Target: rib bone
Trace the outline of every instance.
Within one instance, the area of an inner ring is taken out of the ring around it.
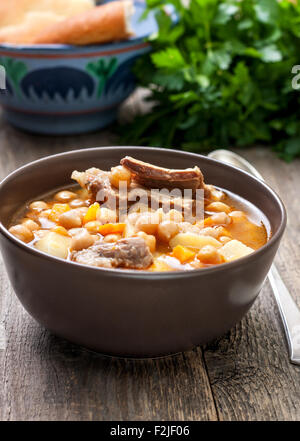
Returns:
[[[141,161],[128,156],[124,157],[120,163],[132,173],[135,181],[144,186],[150,188],[165,188],[192,189],[193,191],[197,189],[204,189],[204,181],[203,176],[200,170],[197,166],[181,170],[163,168],[147,163]]]

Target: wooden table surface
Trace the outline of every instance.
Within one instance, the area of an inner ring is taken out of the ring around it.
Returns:
[[[172,357],[162,359],[137,361],[110,358],[90,353],[52,335],[36,323],[25,311],[17,299],[10,285],[0,255],[0,420],[219,420],[300,420],[300,367],[289,363],[286,344],[278,311],[268,281],[251,310],[237,326],[221,338],[206,346]],[[241,154],[253,163],[282,198],[288,210],[288,227],[276,259],[276,263],[287,286],[300,308],[300,160],[287,164],[277,158],[274,153],[261,147],[243,150]],[[78,148],[113,145],[116,138],[108,130],[88,135],[56,138],[29,135],[14,129],[0,118],[0,179],[21,165],[47,155]],[[126,114],[139,104],[138,98],[131,98],[125,110]]]

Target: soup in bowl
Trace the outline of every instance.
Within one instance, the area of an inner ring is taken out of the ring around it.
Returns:
[[[79,184],[74,187],[67,187],[40,197],[39,200],[29,201],[16,215],[8,232],[31,246],[47,254],[74,262],[100,268],[118,268],[154,271],[180,271],[204,268],[230,262],[248,255],[263,246],[270,238],[272,233],[267,219],[257,207],[240,197],[218,187],[205,184],[203,175],[198,166],[181,170],[163,168],[127,156],[121,159],[120,164],[107,171],[94,167],[82,172],[73,171],[71,178]]]
[[[39,160],[14,172],[2,182],[0,189],[1,246],[10,279],[19,298],[31,315],[53,332],[79,344],[107,354],[138,357],[155,356],[181,351],[218,337],[241,319],[258,295],[278,247],[286,222],[285,210],[279,198],[266,184],[235,168],[198,155],[154,148],[114,147],[71,152]]]

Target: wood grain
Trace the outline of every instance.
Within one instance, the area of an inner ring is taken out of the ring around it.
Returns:
[[[11,289],[0,257],[0,342],[1,329],[5,328],[6,345],[0,345],[0,420],[226,420],[300,420],[300,368],[289,363],[284,336],[277,308],[268,283],[249,313],[234,329],[222,338],[204,347],[163,359],[135,361],[104,357],[84,350],[52,335],[41,327],[25,312]],[[289,215],[288,228],[276,260],[285,282],[300,306],[300,258],[299,253],[300,185],[299,160],[289,165],[277,159],[274,154],[262,147],[241,152],[259,169],[266,179],[281,195],[288,209]],[[56,138],[30,135],[14,129],[0,119],[0,179],[19,166],[32,160],[51,154],[78,148],[113,145],[116,138],[109,130],[87,135]],[[123,118],[140,107],[140,92],[127,102],[123,114]]]
[[[268,282],[266,282],[261,294],[250,311],[240,324],[222,339],[207,346],[204,353],[207,367],[219,418],[223,420],[300,420],[300,366],[296,366],[289,363],[284,333],[276,304]],[[299,194],[300,178],[299,169],[300,161],[296,160],[291,164],[287,164],[280,160],[271,152],[263,148],[256,148],[242,152],[238,152],[255,165],[270,185],[276,190],[283,200],[288,210],[288,227],[276,259],[276,264],[288,288],[300,307],[300,285],[299,222],[300,213]]]

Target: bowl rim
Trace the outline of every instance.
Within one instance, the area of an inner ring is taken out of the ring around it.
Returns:
[[[89,53],[93,54],[95,52],[104,52],[112,50],[120,50],[126,47],[134,46],[143,41],[151,34],[145,34],[145,35],[136,37],[132,37],[127,40],[108,43],[100,44],[96,44],[81,46],[66,44],[22,44],[4,43],[0,43],[0,51],[5,52],[11,53],[16,52],[16,55],[26,57],[27,52],[34,52],[38,56],[40,51],[48,53],[49,51],[49,55],[54,52],[61,52],[72,53],[83,52],[89,54]],[[145,41],[145,44],[150,45],[149,43]]]
[[[28,163],[18,168],[5,177],[0,183],[0,190],[17,176],[24,173],[33,166],[37,166],[44,162],[61,158],[67,158],[73,155],[94,153],[100,151],[115,151],[118,149],[124,151],[124,154],[128,154],[134,150],[164,152],[168,151],[172,154],[187,156],[196,160],[200,158],[205,161],[213,164],[218,168],[227,168],[242,176],[246,176],[263,187],[275,200],[280,210],[281,219],[280,224],[277,230],[263,246],[249,255],[245,256],[234,261],[212,266],[212,267],[187,270],[156,272],[144,270],[113,268],[105,268],[86,265],[49,255],[26,244],[11,234],[0,220],[0,233],[16,246],[26,252],[51,262],[56,262],[61,264],[80,268],[86,271],[97,271],[99,275],[110,275],[114,274],[117,277],[144,278],[151,280],[157,279],[168,278],[196,277],[202,274],[205,275],[237,268],[252,262],[267,252],[283,235],[287,221],[287,213],[284,204],[279,196],[267,183],[236,167],[199,154],[192,153],[178,150],[153,147],[135,146],[104,146],[102,147],[94,147],[86,149],[78,149],[47,156]]]

